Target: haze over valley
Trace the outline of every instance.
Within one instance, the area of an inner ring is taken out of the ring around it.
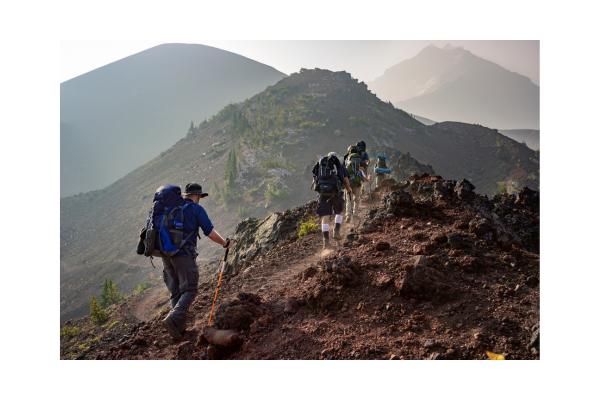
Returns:
[[[185,135],[192,120],[197,124],[231,102],[242,101],[281,79],[286,75],[268,66],[238,55],[211,47],[194,44],[163,44],[130,56],[60,84],[61,106],[61,197],[104,188],[162,152]]]

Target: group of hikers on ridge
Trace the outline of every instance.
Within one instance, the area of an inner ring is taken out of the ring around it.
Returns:
[[[331,249],[329,233],[330,227],[329,220],[333,219],[335,223],[333,238],[338,241],[343,240],[340,233],[344,210],[346,207],[346,222],[350,221],[354,214],[359,209],[361,192],[364,191],[362,183],[371,181],[372,175],[367,176],[365,171],[370,163],[369,155],[366,151],[365,141],[361,141],[349,147],[341,162],[335,152],[331,152],[326,156],[321,158],[314,166],[312,170],[313,178],[313,189],[318,192],[316,212],[322,218],[321,225],[323,236],[323,250]],[[344,197],[344,187],[348,195],[349,199],[347,207]]]
[[[161,323],[173,339],[180,340],[186,328],[186,315],[198,292],[199,271],[196,262],[197,254],[197,241],[200,237],[199,231],[215,242],[228,249],[232,247],[233,239],[223,239],[215,229],[203,207],[199,205],[200,199],[207,196],[199,184],[193,182],[186,185],[183,194],[178,186],[170,185],[163,185],[155,192],[153,202],[145,227],[141,229],[137,251],[139,255],[161,257],[163,266],[163,279],[169,292],[172,309]],[[362,184],[371,181],[372,175],[365,175],[370,161],[365,142],[361,141],[350,147],[341,162],[335,152],[331,152],[316,163],[313,168],[313,189],[319,193],[316,213],[322,218],[323,250],[332,248],[329,241],[329,222],[331,218],[335,223],[333,238],[338,241],[342,239],[340,231],[345,207],[347,223],[359,209]],[[348,194],[348,207],[344,198],[344,188]]]

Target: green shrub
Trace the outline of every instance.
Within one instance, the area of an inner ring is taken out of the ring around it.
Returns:
[[[238,192],[236,188],[229,187],[225,186],[220,192],[220,197],[217,203],[222,204],[228,204],[237,200],[241,199],[241,195]]]
[[[108,316],[104,311],[99,305],[95,298],[96,297],[92,297],[90,305],[90,315],[92,323],[96,324],[100,324],[108,319]]]
[[[309,128],[319,126],[319,124],[318,123],[314,123],[310,121],[305,121],[301,123],[300,122],[300,127],[303,128]]]
[[[219,122],[222,122],[230,118],[235,110],[235,105],[230,103],[230,104],[226,106],[217,113],[215,117]]]
[[[305,103],[313,100],[316,98],[312,95],[307,95],[303,93],[301,93],[295,100],[298,102]]]
[[[359,117],[358,122],[367,127],[371,127],[372,125],[367,121],[361,118],[360,119]]]
[[[301,238],[302,237],[306,235],[317,231],[318,229],[318,224],[315,223],[313,217],[310,217],[309,221],[305,222],[301,221],[300,224],[300,228],[298,236]]]
[[[238,217],[243,219],[249,215],[245,207],[241,205],[240,205],[237,212]]]
[[[142,282],[142,283],[138,285],[137,289],[133,290],[135,291],[133,292],[137,294],[142,292],[150,287],[152,281],[149,280],[149,281]]]
[[[67,337],[74,336],[78,334],[79,334],[79,329],[65,325],[61,331],[60,334],[61,337]]]
[[[262,166],[267,170],[279,168],[286,169],[292,171],[296,169],[295,165],[288,160],[283,159],[285,160],[283,162],[279,162],[277,159],[269,157],[268,157],[261,161]]]
[[[210,196],[215,200],[213,201],[218,201],[220,197],[221,191],[216,181],[213,181],[213,183],[212,187],[210,191]]]
[[[275,185],[270,185],[269,189],[265,191],[265,198],[269,199],[270,200],[279,201],[287,199],[289,197],[289,193],[287,187],[284,186],[280,189],[275,188]]]
[[[272,106],[279,104],[282,101],[277,97],[270,96],[267,102],[267,103]]]
[[[251,189],[246,192],[247,195],[254,196],[258,193],[258,188],[253,188],[255,189]]]
[[[219,146],[215,146],[213,149],[214,154],[218,157],[224,153],[226,149],[225,147],[220,148]]]

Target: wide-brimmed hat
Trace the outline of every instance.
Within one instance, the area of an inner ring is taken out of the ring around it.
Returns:
[[[193,183],[189,183],[185,186],[185,190],[183,194],[184,195],[194,195],[192,194],[200,195],[201,198],[205,197],[209,195],[208,193],[203,193],[202,191],[202,187],[198,183],[192,182]]]

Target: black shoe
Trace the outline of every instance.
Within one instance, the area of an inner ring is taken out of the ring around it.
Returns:
[[[182,335],[183,335],[186,329],[187,316],[186,314],[178,325],[177,323],[178,332]]]
[[[323,250],[328,250],[333,248],[333,247],[330,243],[329,239],[324,239],[323,246]]]
[[[333,238],[336,240],[341,241],[342,239],[340,232],[341,226],[341,224],[336,223],[335,225]]]
[[[182,337],[177,328],[177,327],[173,321],[168,317],[162,321],[163,328],[164,327],[165,327],[170,336],[175,340],[180,340],[183,338]]]

